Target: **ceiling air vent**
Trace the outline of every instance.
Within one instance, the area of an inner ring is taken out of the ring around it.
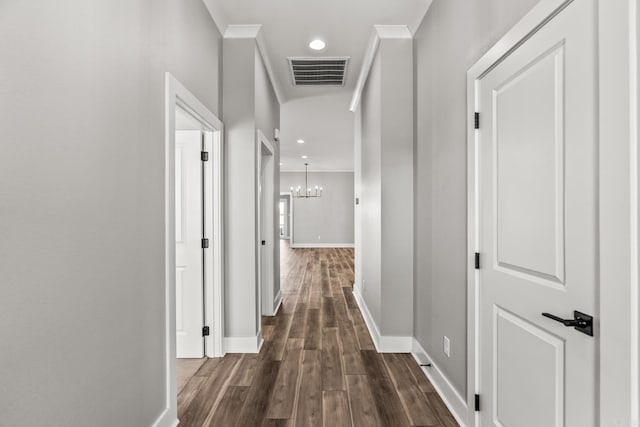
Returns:
[[[332,58],[288,58],[290,65],[295,86],[340,86],[344,85],[347,67],[349,61],[349,57],[334,57]]]

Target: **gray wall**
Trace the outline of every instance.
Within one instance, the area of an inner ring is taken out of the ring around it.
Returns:
[[[538,0],[435,0],[415,36],[414,44],[416,92],[415,185],[415,265],[414,332],[417,339],[461,394],[466,395],[466,191],[466,101],[466,72],[487,50],[535,4]],[[451,357],[447,358],[443,352],[443,338],[446,334],[451,340]]]
[[[225,127],[225,180],[226,184],[225,231],[225,336],[255,336],[257,316],[257,261],[256,171],[257,163],[255,119],[255,39],[224,39],[223,46],[223,119]]]
[[[0,139],[3,148],[0,163],[0,334],[4,341],[0,353],[0,392],[1,424],[28,426],[147,426],[153,424],[165,406],[164,319],[164,171],[164,73],[169,70],[214,113],[219,113],[219,72],[220,36],[201,0],[57,1],[3,0],[0,9],[0,99]]]
[[[309,184],[313,186],[318,185],[324,188],[323,197],[306,199],[293,198],[293,235],[295,244],[354,244],[354,176],[353,172],[309,172]],[[289,192],[291,187],[304,186],[305,176],[303,172],[281,172],[280,177],[280,192]]]
[[[360,152],[357,169],[360,173],[357,197],[361,199],[360,211],[361,229],[360,249],[362,253],[360,282],[358,287],[381,335],[410,337],[413,332],[413,172],[413,57],[412,39],[388,39],[382,38],[364,89],[356,123],[361,123],[361,133],[357,132],[356,150]]]
[[[224,104],[223,117],[226,137],[225,142],[226,217],[225,254],[225,337],[255,337],[260,329],[258,287],[258,256],[259,252],[257,232],[258,220],[256,213],[258,198],[256,175],[258,156],[262,154],[257,148],[257,130],[259,129],[269,138],[273,136],[273,128],[279,127],[279,105],[257,49],[255,38],[233,39],[225,38],[223,53],[223,100]],[[275,295],[279,289],[279,245],[275,245],[274,274]],[[277,191],[279,155],[277,142],[276,144],[274,180],[276,184],[274,202],[279,197]],[[278,241],[276,216],[274,220],[274,242]]]

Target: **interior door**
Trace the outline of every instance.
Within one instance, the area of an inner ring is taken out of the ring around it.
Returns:
[[[479,81],[477,91],[480,120],[478,133],[479,173],[479,244],[481,259],[479,286],[480,417],[482,426],[529,427],[571,426],[580,427],[595,426],[597,405],[596,338],[587,334],[588,318],[574,319],[574,310],[589,315],[597,315],[598,258],[597,221],[597,90],[595,10],[594,0],[576,0],[558,13],[492,67]],[[562,319],[543,317],[542,312]],[[567,327],[558,320],[567,320]]]
[[[190,131],[176,131],[175,175],[176,229],[176,345],[178,358],[204,358],[204,340],[202,335],[203,319],[203,251],[202,246],[203,224],[201,148],[201,131],[188,130]]]

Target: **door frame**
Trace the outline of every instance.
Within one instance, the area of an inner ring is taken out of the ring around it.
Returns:
[[[205,267],[205,295],[210,295],[209,303],[205,302],[205,317],[211,328],[211,335],[205,339],[206,357],[220,357],[224,355],[222,343],[224,330],[223,257],[223,247],[224,237],[222,204],[223,196],[223,140],[224,130],[222,122],[183,85],[174,76],[167,72],[165,76],[165,127],[164,150],[165,163],[164,176],[164,216],[165,236],[164,249],[165,301],[165,350],[166,418],[177,420],[176,350],[175,239],[175,117],[177,105],[187,111],[206,126],[213,133],[210,161],[205,163],[205,172],[210,174],[209,178],[212,183],[213,197],[209,197],[204,209],[207,220],[206,229],[212,230],[211,240],[212,256],[206,258]]]
[[[640,413],[640,318],[638,308],[640,302],[638,248],[640,223],[638,207],[640,184],[638,170],[639,160],[638,139],[638,73],[640,8],[637,0],[614,1],[595,0],[597,4],[598,21],[599,139],[599,236],[600,246],[599,269],[600,274],[598,290],[596,322],[599,332],[595,338],[599,357],[598,373],[600,388],[598,393],[600,425],[637,425]],[[474,128],[474,114],[477,110],[476,83],[501,59],[559,11],[575,0],[542,0],[496,43],[467,73],[467,302],[467,383],[466,408],[460,405],[451,409],[457,410],[469,426],[479,426],[479,418],[474,410],[475,393],[480,394],[478,377],[479,301],[478,285],[479,271],[474,269],[475,253],[479,247],[478,208],[479,204],[477,134]]]
[[[289,204],[288,202],[289,208],[289,225],[288,223],[289,239],[290,245],[294,244],[293,243],[293,193],[291,192],[280,192],[280,197],[284,196],[288,196],[289,198]]]
[[[256,182],[257,229],[258,267],[257,275],[258,279],[259,309],[258,323],[262,315],[273,316],[279,303],[275,300],[281,296],[275,296],[275,280],[274,276],[275,268],[275,242],[276,230],[275,226],[276,220],[275,211],[276,188],[275,181],[275,163],[276,151],[272,142],[258,129],[257,131],[256,146],[257,167]],[[267,218],[265,234],[267,237],[264,249],[267,253],[267,258],[271,264],[269,268],[270,274],[266,281],[262,276],[262,254],[263,248],[261,244],[263,229],[263,214]],[[262,151],[263,147],[271,154],[265,166],[263,187],[261,191],[265,202],[265,213],[262,212],[262,206],[260,198],[260,192],[262,175]],[[260,324],[257,329],[260,330]]]

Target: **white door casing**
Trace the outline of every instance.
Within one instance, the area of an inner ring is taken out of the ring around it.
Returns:
[[[164,348],[165,376],[165,406],[153,426],[177,425],[176,342],[176,286],[175,171],[176,112],[180,107],[197,119],[207,131],[205,139],[211,148],[209,160],[205,165],[205,175],[210,177],[211,191],[205,207],[208,229],[212,231],[210,238],[210,256],[205,259],[205,275],[206,315],[211,321],[211,335],[206,338],[206,356],[211,357],[223,357],[224,310],[223,306],[224,296],[223,282],[224,274],[223,190],[224,186],[223,161],[224,156],[223,143],[224,128],[222,122],[183,85],[168,72],[165,75],[165,137],[164,146],[165,166],[164,175],[165,179],[164,232],[165,239],[164,248],[164,271],[165,283],[164,328],[165,344]]]
[[[262,132],[257,130],[257,145],[258,171],[257,178],[258,234],[258,281],[260,314],[270,316],[275,315],[275,310],[278,304],[275,300],[276,296],[274,290],[274,245],[280,241],[274,242],[276,234],[275,228],[277,204],[275,203],[276,195],[274,177],[274,169],[275,147]],[[260,315],[257,322],[260,323]]]
[[[574,309],[597,317],[598,257],[598,234],[597,44],[595,0],[581,0],[570,3],[506,54],[487,66],[474,83],[475,105],[480,114],[480,128],[476,133],[476,161],[477,249],[482,259],[476,282],[478,296],[476,386],[482,397],[480,420],[482,426],[595,426],[597,411],[597,326],[594,338],[542,316],[544,311],[572,320]]]
[[[202,331],[204,317],[203,300],[203,250],[201,246],[203,231],[203,201],[201,156],[202,132],[194,130],[176,131],[175,157],[176,247],[176,358],[204,358],[204,342]]]

